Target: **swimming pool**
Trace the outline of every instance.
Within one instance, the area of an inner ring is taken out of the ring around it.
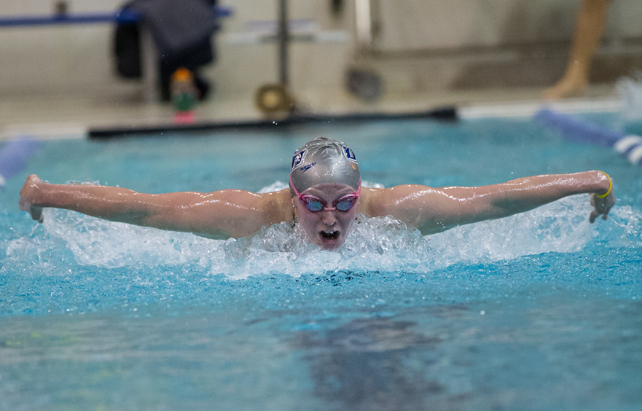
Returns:
[[[333,410],[545,410],[638,410],[642,405],[642,171],[605,148],[571,143],[526,119],[486,119],[447,124],[419,120],[328,125],[199,136],[158,136],[98,143],[73,139],[45,142],[23,175],[10,180],[0,199],[0,410]],[[44,224],[38,225],[17,209],[18,191],[27,173],[34,173],[51,182],[97,182],[147,192],[241,188],[256,191],[285,187],[292,151],[319,134],[349,142],[359,159],[363,179],[370,185],[425,184],[433,186],[489,184],[527,175],[601,169],[612,175],[618,201],[608,221],[588,224],[588,196],[574,196],[519,216],[463,227],[425,238],[392,220],[362,218],[341,251],[330,253],[308,245],[287,225],[270,227],[249,239],[220,241],[102,221],[71,212],[47,209]],[[593,120],[616,127],[620,119],[614,114],[590,115]]]

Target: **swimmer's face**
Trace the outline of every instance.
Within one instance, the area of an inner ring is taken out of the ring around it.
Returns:
[[[327,250],[335,250],[342,246],[345,241],[354,221],[357,207],[356,203],[349,211],[329,210],[322,210],[318,212],[312,212],[308,210],[298,197],[294,196],[292,199],[298,221],[312,242]],[[309,195],[317,197],[325,201],[327,207],[332,207],[336,200],[349,194],[354,194],[355,190],[351,187],[346,185],[332,184],[325,184],[311,187],[303,192],[302,195]]]

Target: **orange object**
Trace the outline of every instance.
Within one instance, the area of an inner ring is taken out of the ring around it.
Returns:
[[[172,75],[171,81],[192,81],[193,79],[193,75],[191,71],[185,68],[178,68]]]

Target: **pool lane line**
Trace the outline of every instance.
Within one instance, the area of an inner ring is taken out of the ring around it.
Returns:
[[[547,108],[562,113],[567,113],[620,112],[622,109],[622,102],[617,98],[595,99],[580,98],[578,99],[573,99],[553,101],[542,100],[495,104],[478,104],[467,106],[461,106],[458,111],[459,118],[464,119],[505,118],[532,117],[543,108]]]
[[[457,108],[452,105],[424,111],[400,113],[359,113],[323,115],[307,114],[295,114],[280,120],[225,121],[221,122],[204,122],[189,124],[176,124],[152,126],[101,128],[89,129],[87,135],[89,139],[94,140],[171,133],[185,133],[204,132],[222,130],[255,129],[272,129],[276,126],[285,127],[298,125],[326,123],[331,124],[368,121],[423,119],[433,119],[443,121],[458,121]]]
[[[642,165],[642,137],[635,135],[609,129],[592,123],[587,121],[580,120],[566,114],[547,109],[542,109],[533,116],[533,121],[546,127],[557,131],[567,140],[589,144],[599,145],[613,149],[620,154],[624,156],[634,165]]]

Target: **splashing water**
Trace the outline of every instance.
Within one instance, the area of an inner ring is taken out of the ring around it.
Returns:
[[[620,99],[622,100],[625,118],[630,121],[642,121],[642,71],[636,71],[633,76],[621,78],[617,81],[616,86]]]
[[[426,122],[354,125],[329,135],[358,144],[365,176],[385,184],[480,185],[526,175],[604,169],[614,177],[617,203],[607,221],[587,222],[590,206],[586,195],[577,195],[513,217],[454,228],[441,234],[425,236],[393,219],[360,217],[342,249],[329,253],[310,243],[299,229],[285,223],[265,228],[252,237],[223,241],[105,221],[66,211],[46,209],[44,224],[38,224],[16,208],[20,182],[10,181],[4,193],[0,192],[0,220],[5,228],[0,235],[0,409],[210,409],[213,403],[220,409],[311,410],[346,409],[638,409],[642,401],[639,386],[642,363],[642,284],[640,273],[642,242],[642,172],[612,153],[563,141],[560,137],[518,122],[486,120],[444,126]],[[304,129],[299,137],[244,136],[241,151],[237,135],[212,139],[137,139],[107,145],[84,142],[47,143],[31,171],[55,182],[97,178],[143,192],[198,191],[238,187],[271,192],[288,186],[278,180],[288,171],[289,159],[280,156],[321,131]]]
[[[586,219],[591,210],[586,196],[573,196],[529,212],[502,219],[458,227],[436,235],[424,236],[391,217],[372,218],[360,215],[343,247],[335,252],[326,251],[308,241],[302,229],[283,223],[261,229],[257,234],[243,239],[212,240],[185,233],[179,233],[110,222],[68,211],[51,209],[45,210],[45,222],[29,236],[10,241],[6,250],[8,260],[28,262],[56,275],[56,260],[68,258],[80,265],[113,268],[132,266],[164,266],[191,265],[206,269],[212,274],[222,274],[232,279],[281,274],[297,277],[303,274],[319,274],[344,270],[359,272],[370,271],[409,271],[423,274],[458,263],[486,263],[551,252],[567,253],[582,250],[592,241],[607,243],[611,246],[640,246],[641,213],[627,206],[613,209],[612,222],[604,234],[597,230],[601,221],[592,226]],[[282,189],[282,182],[265,189]]]

